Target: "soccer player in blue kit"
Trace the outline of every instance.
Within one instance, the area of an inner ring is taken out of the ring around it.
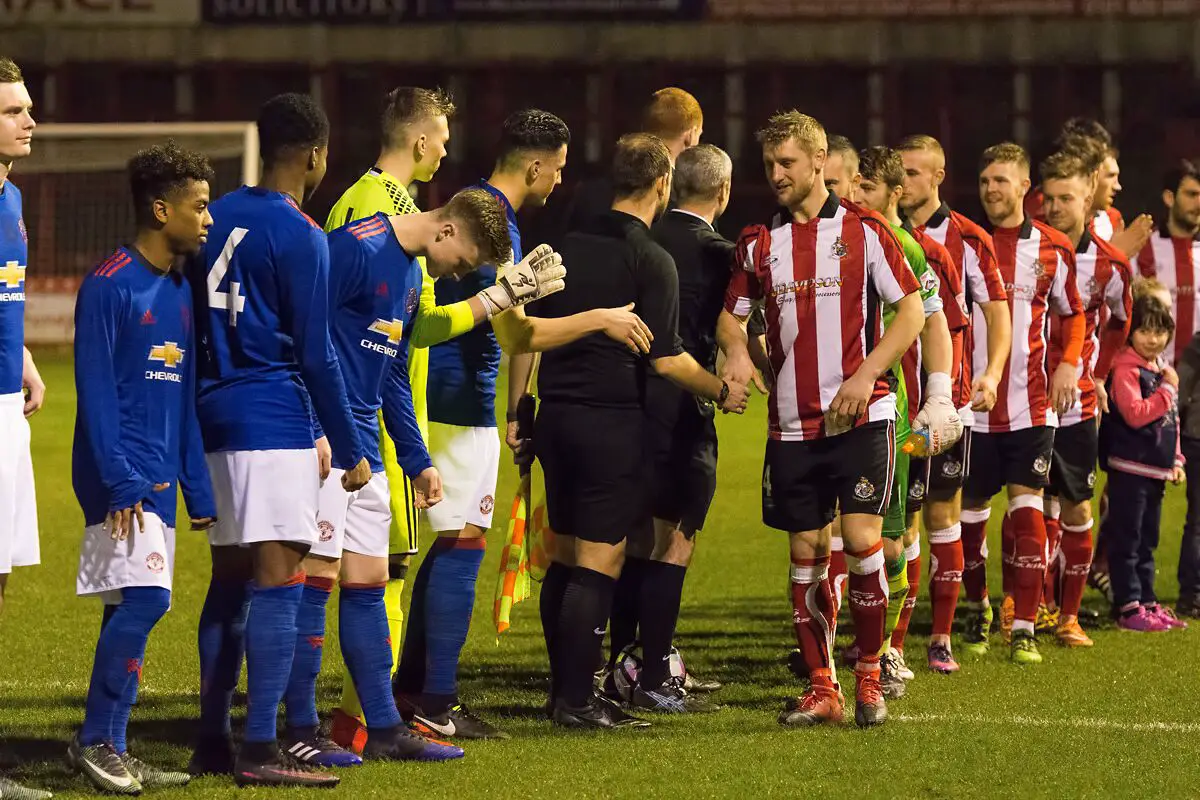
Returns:
[[[176,482],[182,488],[193,531],[210,527],[216,511],[196,413],[194,341],[191,288],[175,265],[180,257],[198,253],[213,221],[208,211],[211,168],[206,157],[170,143],[139,152],[128,164],[138,228],[133,244],[118,249],[83,280],[75,309],[75,371],[78,402],[72,461],[74,490],[84,514],[85,529],[77,580],[78,595],[100,597],[105,604],[82,726],[68,748],[68,762],[102,792],[135,795],[145,787],[187,784],[190,775],[149,766],[132,755],[126,747],[126,727],[137,695],[149,632],[170,607],[175,548]]]
[[[40,559],[33,468],[30,456],[30,429],[27,419],[41,407],[46,389],[24,342],[25,275],[28,261],[27,235],[23,219],[21,193],[8,178],[14,162],[30,155],[35,122],[32,115],[33,104],[19,67],[9,59],[0,57],[0,603],[2,607],[8,577],[14,567],[38,565]],[[37,800],[50,797],[50,793],[30,789],[0,775],[0,796]]]
[[[201,705],[199,739],[189,770],[194,773],[233,773],[238,785],[331,786],[340,780],[279,752],[275,718],[291,672],[296,640],[296,619],[306,581],[301,561],[318,538],[317,515],[320,464],[315,441],[324,430],[333,459],[347,467],[340,482],[348,493],[363,488],[371,478],[371,468],[348,402],[346,389],[330,337],[328,291],[329,253],[325,232],[299,209],[325,175],[329,133],[329,119],[310,96],[284,93],[264,103],[256,122],[265,172],[258,186],[241,188],[212,203],[212,244],[190,274],[196,305],[199,363],[198,413],[219,516],[209,533],[213,562],[212,580],[200,619]],[[248,670],[247,713],[243,745],[234,762],[228,711],[237,684],[243,646]]]
[[[373,476],[366,487],[348,496],[334,481],[347,466],[334,457],[332,473],[320,491],[317,540],[304,563],[308,577],[297,625],[297,652],[287,692],[289,754],[304,762],[324,766],[348,766],[360,761],[357,756],[312,733],[317,727],[316,686],[325,631],[325,611],[335,579],[342,577],[339,607],[341,648],[363,709],[368,735],[362,755],[367,759],[444,760],[462,757],[462,749],[409,732],[393,700],[390,681],[391,654],[384,596],[387,579],[390,523],[389,487],[375,432],[380,408],[400,466],[413,482],[417,508],[429,508],[441,500],[441,482],[418,427],[407,363],[408,346],[419,309],[419,294],[423,278],[418,258],[424,258],[430,276],[459,279],[487,263],[506,263],[512,250],[506,217],[492,195],[480,189],[467,189],[453,196],[445,206],[429,212],[398,215],[378,213],[329,234],[331,331],[354,417],[367,448]],[[503,266],[496,286],[486,290],[491,301],[505,309],[562,287],[562,260],[547,247],[540,249],[520,264]]]

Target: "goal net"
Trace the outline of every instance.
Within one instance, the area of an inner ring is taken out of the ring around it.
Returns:
[[[129,158],[140,150],[173,138],[180,146],[207,154],[216,173],[211,189],[213,199],[246,183],[257,183],[259,166],[257,133],[253,123],[219,123],[43,124],[35,129],[31,156],[16,163],[10,177],[23,194],[24,219],[29,239],[26,330],[27,340],[34,343],[65,343],[71,340],[74,297],[83,276],[121,244],[130,241],[135,225],[126,167]]]

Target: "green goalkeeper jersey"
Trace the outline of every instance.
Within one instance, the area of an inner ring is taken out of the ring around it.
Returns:
[[[427,272],[423,258],[419,258],[423,279],[418,312],[412,328],[408,367],[414,407],[418,424],[424,438],[428,441],[428,407],[426,398],[429,366],[429,347],[465,333],[474,327],[474,315],[466,301],[442,306],[437,305],[434,293],[434,282]],[[372,168],[344,192],[329,214],[325,227],[329,231],[381,212],[391,215],[417,213],[419,209],[405,187],[396,178],[377,168]]]
[[[925,317],[930,316],[943,309],[939,294],[940,284],[938,277],[928,265],[922,247],[902,226],[893,225],[892,229],[900,243],[910,266],[918,281]],[[899,360],[890,367],[896,379],[897,415],[896,419],[897,441],[904,441],[910,433],[908,409],[908,394],[901,364]],[[894,306],[887,306],[882,313],[885,330],[891,323],[896,313]]]

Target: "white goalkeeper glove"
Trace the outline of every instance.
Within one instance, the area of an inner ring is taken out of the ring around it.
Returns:
[[[566,269],[560,256],[548,245],[543,244],[536,248],[517,264],[505,264],[498,268],[495,285],[488,287],[476,295],[483,303],[488,319],[511,308],[525,304],[562,290],[565,286]]]
[[[951,399],[951,377],[945,373],[933,373],[928,376],[925,389],[925,401],[915,421],[914,430],[928,430],[929,440],[929,455],[936,455],[949,449],[962,436],[963,426],[961,418]]]

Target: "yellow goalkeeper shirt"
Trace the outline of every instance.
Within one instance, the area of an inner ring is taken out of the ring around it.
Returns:
[[[418,312],[412,329],[408,359],[408,368],[415,412],[419,427],[427,443],[429,438],[428,421],[427,388],[429,364],[429,347],[463,334],[475,327],[474,314],[467,301],[441,306],[436,304],[433,279],[428,275],[423,258],[418,258],[424,274]],[[417,213],[418,208],[405,187],[396,178],[377,168],[372,168],[346,190],[331,210],[325,226],[326,232],[381,212],[391,215]]]

